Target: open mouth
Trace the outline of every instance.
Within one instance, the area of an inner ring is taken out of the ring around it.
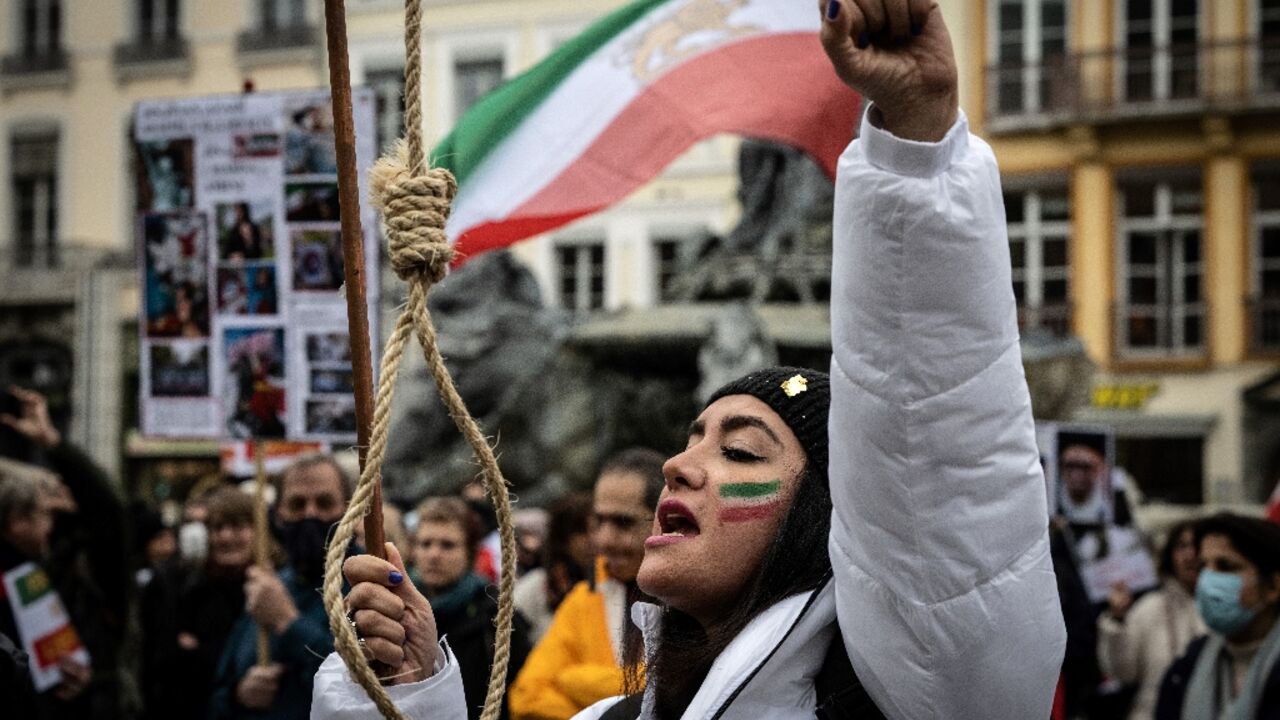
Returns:
[[[667,500],[659,505],[657,516],[660,529],[663,537],[690,537],[699,535],[699,526],[692,512],[682,503],[676,500]]]

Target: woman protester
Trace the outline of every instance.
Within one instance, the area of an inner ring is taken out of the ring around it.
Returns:
[[[430,601],[438,635],[447,638],[460,668],[468,718],[474,720],[479,717],[484,702],[494,650],[497,589],[472,570],[483,533],[481,522],[462,499],[451,497],[434,497],[424,501],[417,509],[417,524],[413,534],[412,567],[409,573],[412,584]],[[512,635],[508,675],[513,681],[530,650],[525,620],[516,617]]]
[[[826,0],[822,41],[839,76],[874,103],[839,164],[833,225],[832,374],[784,367],[753,373],[720,389],[690,427],[687,448],[664,465],[665,484],[638,577],[639,588],[657,600],[632,612],[645,637],[646,669],[643,692],[626,699],[606,699],[579,714],[578,718],[813,718],[816,714],[897,720],[1048,717],[1065,640],[1048,545],[1046,499],[1021,361],[998,174],[993,155],[959,113],[956,64],[940,11],[928,0]],[[401,576],[400,555],[389,545],[387,562],[367,555],[350,558],[343,569],[353,588],[347,600],[370,655],[405,674],[387,692],[413,717],[462,718],[457,662],[446,643],[437,643],[430,606]],[[329,656],[316,677],[312,717],[374,717],[377,713],[336,656]]]
[[[172,564],[157,574],[140,599],[144,649],[142,681],[147,718],[202,717],[212,689],[218,662],[233,626],[245,608],[244,584],[245,572],[254,560],[254,507],[252,497],[234,488],[222,486],[201,497],[205,509],[208,544],[206,559],[200,565]]]
[[[1148,720],[1153,717],[1161,679],[1173,661],[1185,651],[1189,643],[1207,631],[1197,611],[1194,594],[1200,569],[1193,521],[1185,521],[1172,527],[1160,555],[1158,569],[1162,582],[1159,588],[1144,595],[1135,602],[1132,594],[1122,583],[1113,588],[1108,600],[1108,608],[1098,619],[1098,659],[1102,672],[1126,684],[1136,685],[1136,692],[1128,716],[1129,720]]]
[[[1280,601],[1280,526],[1257,518],[1222,513],[1200,521],[1194,530],[1201,568],[1195,591],[1197,609],[1211,633],[1191,643],[1187,650],[1166,672],[1160,689],[1155,714],[1156,720],[1275,720],[1280,717]]]

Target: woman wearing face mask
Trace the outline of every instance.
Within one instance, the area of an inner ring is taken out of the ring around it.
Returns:
[[[142,597],[140,611],[144,631],[142,681],[147,718],[203,717],[218,662],[231,629],[244,607],[243,583],[246,568],[253,562],[253,501],[248,495],[230,487],[221,487],[200,498],[205,511],[208,541],[207,558],[198,565],[175,565],[156,577]]]
[[[1210,634],[1190,644],[1186,653],[1171,666],[1162,683],[1155,717],[1159,720],[1186,718],[1198,720],[1244,720],[1280,718],[1280,631],[1276,621],[1280,614],[1280,527],[1260,519],[1223,513],[1204,520],[1196,526],[1195,534],[1202,569],[1195,588],[1196,605]]]
[[[431,602],[438,635],[449,638],[450,646],[459,662],[468,717],[473,720],[479,717],[484,701],[494,647],[497,590],[472,570],[483,530],[480,520],[460,498],[437,497],[425,500],[417,510],[417,525],[413,534],[410,575],[414,585]],[[529,652],[526,622],[516,617],[512,635],[508,677],[514,679]]]
[[[833,224],[831,376],[807,369],[775,368],[748,375],[720,389],[691,425],[686,448],[664,465],[665,483],[637,580],[657,602],[632,611],[647,652],[645,685],[629,698],[604,700],[578,714],[580,718],[800,720],[817,716],[1025,720],[1048,717],[1065,640],[1049,552],[1045,494],[1021,360],[998,173],[993,156],[959,113],[956,68],[946,28],[936,4],[914,0],[824,1],[822,41],[838,75],[874,103],[839,164]],[[429,604],[398,575],[399,554],[389,545],[389,562],[362,555],[345,562],[357,624],[372,656],[408,674],[387,693],[413,717],[459,718],[457,662],[435,635]],[[375,717],[377,712],[334,655],[315,677],[312,718]],[[394,610],[394,624],[375,607]]]
[[[1137,690],[1128,717],[1132,720],[1148,720],[1153,717],[1161,680],[1172,662],[1180,656],[1192,640],[1204,634],[1206,629],[1197,611],[1194,595],[1200,568],[1196,546],[1194,521],[1176,524],[1170,531],[1160,555],[1158,571],[1163,580],[1161,586],[1134,602],[1132,594],[1122,584],[1112,589],[1107,610],[1098,619],[1098,659],[1102,672],[1124,683],[1137,685]]]

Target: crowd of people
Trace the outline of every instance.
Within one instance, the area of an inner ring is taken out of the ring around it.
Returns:
[[[60,681],[48,691],[35,691],[17,620],[7,603],[0,605],[0,648],[6,663],[0,674],[0,691],[23,718],[306,718],[310,712],[313,675],[333,645],[319,592],[326,539],[350,497],[353,482],[340,462],[325,454],[298,458],[275,481],[267,538],[257,535],[254,495],[229,481],[186,498],[179,524],[167,527],[155,510],[128,505],[111,479],[54,428],[42,395],[14,387],[22,412],[0,419],[42,450],[48,468],[0,460],[0,571],[34,562],[46,572],[91,663],[83,664],[69,656],[59,662]],[[564,718],[623,690],[623,638],[628,605],[636,599],[635,580],[662,481],[662,453],[633,447],[605,461],[593,493],[570,493],[537,512],[520,529],[515,621],[509,666],[510,718]],[[407,578],[430,601],[439,632],[448,638],[461,666],[470,718],[480,717],[494,651],[500,560],[495,554],[496,517],[486,501],[468,487],[456,496],[428,497],[405,514],[390,504],[384,511],[388,538],[406,551]]]
[[[1280,719],[1280,524],[1224,512],[1177,524],[1164,533],[1154,568],[1126,566],[1124,578],[1155,578],[1141,587],[1118,578],[1099,593],[1100,562],[1132,550],[1137,514],[1096,440],[1060,435],[1059,487],[1046,493],[1020,357],[995,161],[958,110],[956,64],[939,9],[928,2],[826,0],[822,40],[837,74],[874,104],[841,162],[834,226],[831,374],[788,366],[753,371],[711,392],[678,454],[628,448],[605,459],[589,496],[572,494],[522,518],[505,716],[512,719],[851,718]],[[146,509],[131,514],[107,475],[60,436],[39,394],[13,387],[20,409],[0,421],[41,451],[47,468],[0,463],[0,568],[6,575],[0,613],[0,690],[5,713],[26,718],[376,718],[378,713],[334,649],[319,591],[327,538],[351,500],[352,478],[331,455],[298,457],[277,479],[267,528],[259,529],[255,499],[229,483],[186,499],[181,528],[168,528]],[[346,548],[347,617],[395,703],[410,717],[479,718],[495,653],[500,563],[494,516],[474,484],[405,509],[386,507],[387,559]],[[37,599],[54,633],[32,639]]]
[[[0,465],[0,569],[35,561],[48,575],[91,662],[62,659],[58,685],[38,694],[30,684],[15,617],[7,605],[0,607],[0,647],[8,659],[3,686],[23,718],[309,717],[315,673],[333,646],[318,591],[326,536],[347,505],[352,480],[334,458],[320,454],[299,459],[279,476],[264,558],[254,529],[254,497],[229,482],[187,499],[179,527],[166,527],[154,512],[130,512],[109,478],[53,428],[41,396],[15,387],[24,412],[3,421],[45,451],[49,472],[11,461]],[[1191,717],[1268,717],[1280,712],[1280,642],[1271,636],[1280,615],[1280,525],[1228,514],[1181,522],[1166,530],[1155,557],[1160,584],[1142,593],[1116,582],[1104,602],[1091,602],[1081,577],[1078,545],[1097,523],[1071,522],[1065,513],[1052,519],[1055,569],[1069,640],[1053,717],[1139,720]],[[636,585],[664,479],[664,454],[632,447],[607,458],[590,493],[567,493],[520,527],[508,695],[503,717],[518,720],[566,719],[629,688],[627,673],[644,673],[644,656],[626,640],[634,602],[649,599]],[[427,600],[460,668],[469,719],[480,717],[494,651],[499,560],[494,555],[495,516],[482,499],[470,494],[427,498],[406,514],[387,506],[388,536],[405,551],[408,578]],[[1081,447],[1067,443],[1059,461],[1083,465]],[[1082,496],[1095,491],[1096,483],[1085,477],[1070,480]],[[259,656],[258,630],[266,630],[265,656]]]

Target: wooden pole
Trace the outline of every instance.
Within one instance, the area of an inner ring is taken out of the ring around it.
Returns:
[[[254,559],[257,566],[265,571],[273,571],[270,558],[269,531],[267,525],[267,508],[266,495],[267,475],[265,469],[265,454],[264,441],[255,438],[251,444],[255,464],[254,537]],[[268,630],[260,624],[257,629],[257,662],[261,667],[270,664],[270,639]]]
[[[363,235],[361,227],[359,193],[344,0],[325,0],[325,17],[337,162],[347,311],[353,373],[359,465],[363,474],[370,437],[374,410],[371,342],[369,331]],[[364,520],[366,548],[369,554],[385,559],[380,478],[373,485],[373,494],[369,512]]]

